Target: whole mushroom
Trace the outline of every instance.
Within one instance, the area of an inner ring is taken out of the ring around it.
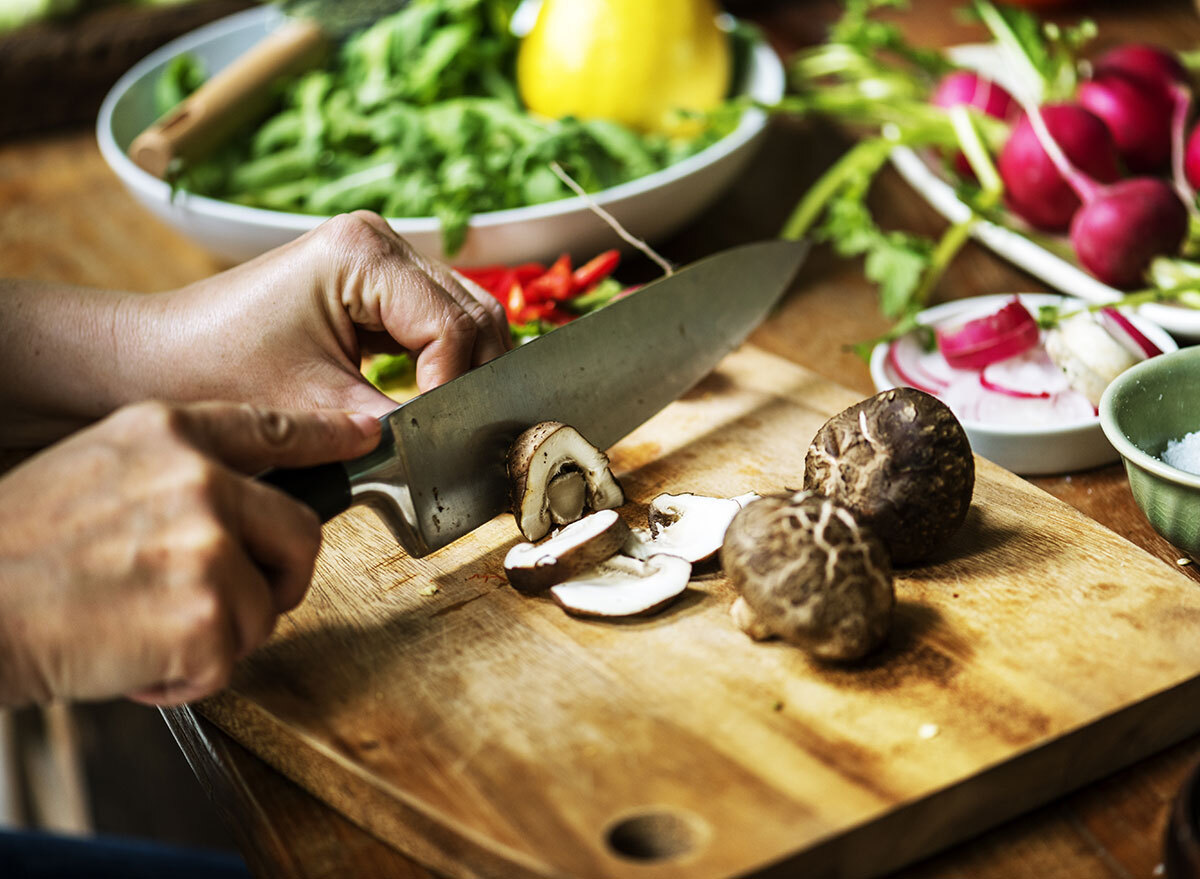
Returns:
[[[852,660],[861,658],[882,644],[889,632],[894,604],[894,591],[889,560],[883,543],[848,510],[830,499],[802,492],[791,495],[769,496],[748,505],[733,518],[721,551],[721,559],[732,586],[741,594],[731,610],[736,625],[757,641],[774,635],[824,660]]]
[[[885,543],[895,566],[922,561],[951,537],[964,522],[971,502],[974,483],[974,462],[968,436],[950,409],[936,397],[912,388],[897,388],[877,394],[835,415],[818,431],[806,454],[804,488],[833,499],[848,508]]]

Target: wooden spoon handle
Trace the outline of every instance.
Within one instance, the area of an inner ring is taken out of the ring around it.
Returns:
[[[134,139],[127,153],[137,165],[156,177],[163,178],[174,158],[199,158],[217,146],[236,129],[262,111],[270,97],[270,85],[281,77],[296,74],[315,65],[324,56],[329,44],[323,32],[311,21],[297,19],[282,26],[212,78]]]

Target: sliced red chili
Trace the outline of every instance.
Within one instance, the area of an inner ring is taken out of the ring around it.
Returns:
[[[612,273],[620,262],[620,253],[614,249],[601,253],[574,271],[572,278],[574,296],[586,292]]]
[[[512,269],[516,272],[517,279],[524,285],[545,273],[547,268],[542,264],[535,262],[529,262],[517,266]]]
[[[527,297],[531,302],[557,302],[567,300],[573,293],[573,286],[570,254],[562,254],[545,273],[529,282],[526,289]]]

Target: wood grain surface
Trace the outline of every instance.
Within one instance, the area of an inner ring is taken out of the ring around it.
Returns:
[[[224,267],[138,208],[103,163],[88,131],[0,145],[0,273],[150,292],[181,285]],[[1194,737],[894,875],[893,879],[1138,879],[1159,874],[1166,811],[1187,770],[1200,759],[1200,737]],[[169,712],[167,720],[233,830],[256,876],[321,878],[350,876],[426,879],[433,875],[305,792],[192,711]],[[680,263],[733,244],[774,235],[795,200],[849,143],[842,133],[814,121],[778,120],[757,160],[720,203],[660,249]],[[872,287],[863,280],[859,264],[816,250],[797,288],[753,339],[757,344],[866,395],[871,389],[867,368],[843,347],[882,330]],[[1181,554],[1154,533],[1134,504],[1120,466],[1031,481],[1173,566]],[[1200,37],[1200,18],[1185,0],[1106,1],[1069,6],[1059,17],[1089,13],[1100,23],[1102,44],[1138,39],[1194,49]],[[1044,290],[1043,286],[972,244],[959,255],[936,295],[939,300],[1015,290]],[[832,0],[775,4],[742,4],[758,14],[773,42],[783,51],[820,39],[836,11]],[[943,223],[888,171],[872,194],[877,216],[884,227],[938,233]],[[907,33],[929,44],[950,44],[980,36],[953,14],[956,0],[921,0],[904,20]],[[1199,579],[1192,566],[1178,569],[1193,582]],[[636,278],[636,263],[622,272]]]
[[[935,564],[900,573],[896,627],[887,649],[858,668],[817,665],[789,646],[753,644],[727,618],[732,594],[720,575],[696,580],[680,603],[645,621],[601,623],[571,619],[549,600],[523,596],[506,585],[500,560],[519,535],[507,513],[438,553],[416,560],[396,551],[390,534],[369,513],[354,511],[330,523],[309,599],[282,622],[273,641],[242,664],[230,688],[198,710],[299,784],[417,860],[453,877],[649,876],[710,877],[761,874],[768,866],[809,875],[868,876],[889,870],[1180,739],[1200,722],[1187,708],[1200,692],[1200,591],[1177,571],[1012,475],[983,461],[969,523]],[[613,466],[632,500],[621,512],[639,525],[647,502],[662,491],[728,495],[796,486],[809,440],[826,418],[860,396],[755,348],[743,348],[697,388],[612,449]]]

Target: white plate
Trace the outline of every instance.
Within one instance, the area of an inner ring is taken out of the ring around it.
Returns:
[[[971,234],[986,247],[1063,293],[1094,303],[1112,302],[1124,296],[1122,292],[1097,280],[1071,260],[1052,252],[1015,229],[980,219],[972,228]],[[953,188],[910,148],[898,147],[891,153],[891,163],[910,186],[951,223],[962,222],[970,216],[970,208],[958,198]],[[955,63],[989,77],[1015,94],[1021,90],[1021,83],[1014,81],[1011,66],[1005,64],[997,44],[968,44],[949,48],[946,53]],[[1200,340],[1200,311],[1166,304],[1147,304],[1138,308],[1137,313],[1179,337],[1191,341]],[[1062,247],[1069,252],[1069,242],[1064,237]]]
[[[981,423],[960,418],[975,453],[1020,475],[1045,475],[1075,472],[1115,462],[1120,457],[1104,435],[1098,414],[1080,421],[1059,426],[1022,428]],[[967,298],[947,303],[925,310],[918,317],[920,322],[929,326],[957,322],[995,312],[1013,298],[1010,294]],[[903,385],[887,366],[888,343],[881,343],[874,348],[870,360],[870,371],[875,388],[880,391]],[[1176,351],[1178,346],[1168,333],[1144,317],[1133,315],[1129,318],[1140,331],[1164,352]],[[1060,304],[1070,299],[1052,294],[1021,294],[1019,299],[1034,314],[1041,305]]]
[[[282,20],[278,10],[265,5],[226,17],[170,42],[134,66],[111,89],[100,108],[96,134],[103,157],[133,195],[158,216],[212,252],[231,261],[245,260],[294,238],[323,221],[324,217],[254,208],[187,193],[177,193],[173,199],[168,184],[137,167],[124,152],[132,140],[154,120],[153,85],[169,61],[183,52],[195,53],[211,74],[223,68],[268,34]],[[766,129],[766,113],[748,110],[735,131],[703,151],[654,174],[593,194],[593,198],[635,235],[652,240],[666,236],[707,207],[728,186],[748,162]],[[541,205],[477,214],[471,221],[465,245],[452,259],[457,266],[548,260],[568,251],[580,259],[606,248],[623,245],[610,228],[589,210],[581,198],[569,198]],[[768,103],[777,101],[784,92],[784,73],[779,58],[770,47],[760,43],[753,51],[742,92]],[[440,227],[436,218],[388,218],[391,225],[425,255],[444,260]]]

